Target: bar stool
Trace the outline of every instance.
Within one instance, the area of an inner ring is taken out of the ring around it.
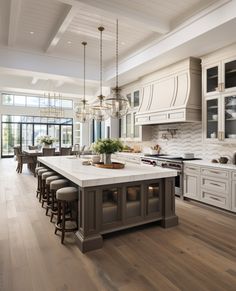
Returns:
[[[52,181],[50,184],[51,202],[51,214],[50,221],[52,222],[54,215],[57,215],[56,198],[56,191],[60,189],[61,188],[65,187],[69,185],[69,181],[66,179],[60,179],[58,180]]]
[[[46,178],[50,177],[51,176],[55,175],[57,174],[53,171],[49,171],[49,170],[46,172],[42,173],[41,182],[41,189],[39,202],[40,200],[42,203],[42,207],[44,206],[44,202],[46,202],[47,201],[46,196]]]
[[[52,203],[51,197],[50,186],[51,182],[55,181],[56,180],[62,179],[63,178],[59,175],[54,175],[52,176],[51,176],[47,178],[46,179],[46,215],[48,215],[48,210],[51,209]]]
[[[48,171],[48,169],[46,168],[41,169],[37,170],[38,182],[37,190],[36,193],[36,197],[39,197],[40,199],[41,188],[42,184],[41,182],[42,174]]]
[[[76,217],[74,220],[72,217],[68,218],[66,216],[66,206],[68,203],[72,203],[78,201],[78,189],[75,187],[65,187],[60,189],[56,191],[56,196],[58,203],[58,209],[57,222],[55,225],[55,234],[56,234],[58,230],[62,232],[61,241],[62,245],[64,241],[65,232],[73,232],[77,230],[78,228],[78,207],[76,207]],[[76,227],[70,228],[66,228],[66,221],[75,221],[76,223]]]
[[[35,170],[35,176],[38,177],[38,171],[43,169],[47,169],[45,167],[41,166],[40,167],[36,167]],[[36,197],[38,197],[39,193],[39,179],[37,179],[37,184]]]

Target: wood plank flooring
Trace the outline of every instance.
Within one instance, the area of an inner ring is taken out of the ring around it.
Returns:
[[[15,173],[15,162],[11,159],[1,159],[0,164],[0,291],[75,291],[118,290],[122,291],[183,290],[189,291],[210,290],[214,291],[231,290],[236,290],[236,216],[228,213],[192,203],[177,200],[177,212],[180,221],[179,226],[166,230],[153,224],[148,227],[143,227],[107,236],[104,241],[103,249],[84,254],[79,251],[71,234],[67,234],[64,246],[60,244],[60,237],[54,235],[54,226],[45,215],[45,210],[41,208],[35,196],[36,180],[25,168],[22,174]]]

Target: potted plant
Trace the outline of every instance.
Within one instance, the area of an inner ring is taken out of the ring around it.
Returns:
[[[104,159],[104,164],[111,164],[111,154],[112,154],[123,149],[123,144],[117,139],[112,139],[106,138],[108,139],[99,140],[93,144],[93,151],[102,155],[103,155]]]
[[[54,142],[56,141],[55,138],[54,138],[50,136],[46,135],[44,136],[40,136],[42,137],[37,138],[38,143],[45,145],[43,146],[46,147],[50,147],[53,143]]]

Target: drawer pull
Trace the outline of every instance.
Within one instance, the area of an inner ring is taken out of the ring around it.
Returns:
[[[220,201],[220,199],[212,196],[209,197],[214,200]]]
[[[216,183],[209,183],[214,186],[220,187],[220,185]]]

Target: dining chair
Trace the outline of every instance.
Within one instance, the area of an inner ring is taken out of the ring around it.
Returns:
[[[71,155],[72,149],[71,147],[61,147],[60,151],[60,155],[62,156],[66,156]]]
[[[53,148],[43,148],[42,153],[43,156],[55,156],[55,150],[57,149]]]
[[[29,169],[32,169],[34,164],[34,160],[29,156],[25,154],[23,154],[20,148],[21,147],[14,147],[14,151],[16,158],[17,163],[17,167],[16,169],[17,173],[22,173],[23,165],[23,164],[27,164]]]
[[[29,145],[28,148],[30,150],[38,150],[39,148],[40,147],[36,146]]]

